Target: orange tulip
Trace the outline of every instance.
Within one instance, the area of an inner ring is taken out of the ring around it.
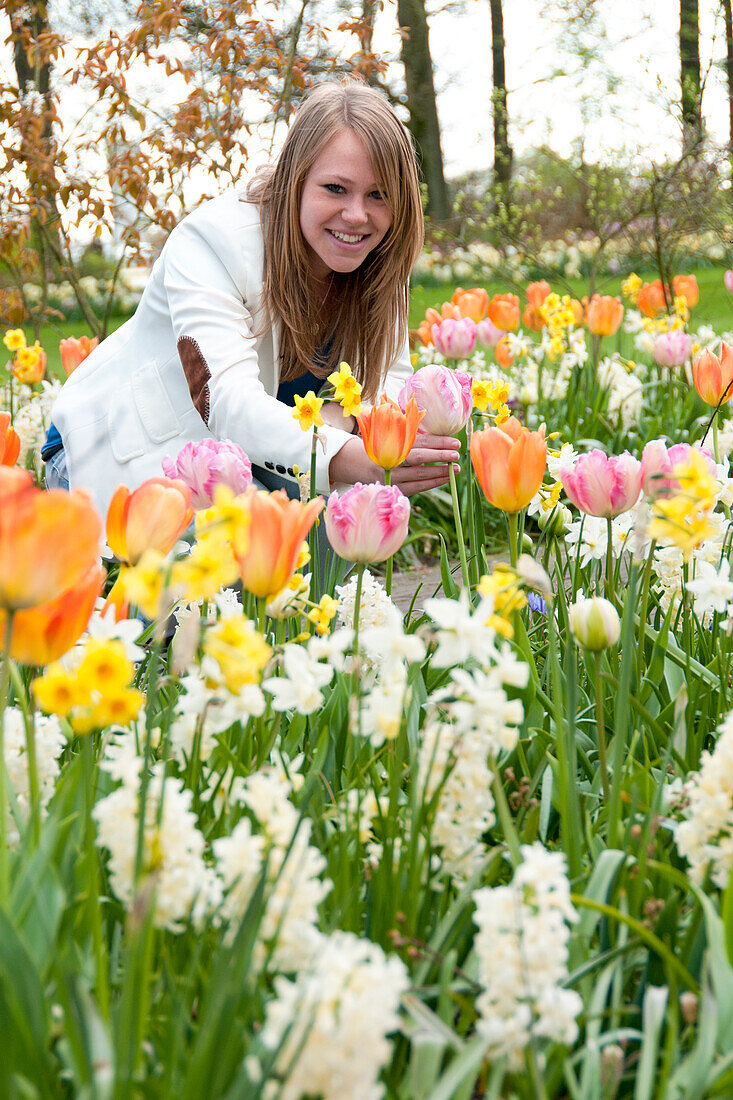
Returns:
[[[710,405],[726,404],[730,399],[733,392],[733,349],[723,340],[720,358],[708,349],[704,349],[695,359],[692,366],[693,382],[696,390],[703,401]]]
[[[104,567],[98,562],[87,573],[78,584],[68,589],[55,599],[33,608],[17,611],[14,616],[10,648],[10,656],[21,663],[29,665],[44,665],[56,660],[69,650],[86,628],[97,598],[101,593],[106,574]],[[0,630],[5,630],[5,613],[0,610]]]
[[[180,480],[161,477],[149,479],[132,492],[124,485],[119,486],[112,497],[107,515],[106,530],[108,544],[118,560],[134,565],[139,561],[145,551],[151,549],[164,554],[169,552],[192,520],[191,489]]]
[[[461,316],[460,309],[456,305],[451,302],[443,302],[441,306],[440,315],[441,320],[449,319],[460,320]]]
[[[418,336],[424,346],[429,346],[433,344],[432,333],[432,324],[441,324],[442,317],[440,313],[431,307],[427,307],[426,314],[424,320],[420,323],[417,329]]]
[[[540,332],[544,326],[545,321],[540,309],[551,290],[551,286],[543,280],[528,284],[526,289],[527,305],[523,313],[523,323],[533,331]]]
[[[20,452],[20,438],[11,425],[11,420],[9,412],[0,412],[0,465],[10,466],[14,466]]]
[[[638,292],[637,301],[637,306],[641,313],[650,318],[654,318],[659,312],[667,309],[667,302],[661,280],[657,279],[650,283],[645,283]],[[668,286],[666,291],[669,292]]]
[[[245,502],[249,510],[251,535],[246,552],[240,553],[236,543],[233,548],[244,588],[257,597],[267,598],[282,590],[293,575],[303,542],[324,505],[323,499],[319,497],[304,503],[297,500],[290,500],[283,489],[269,493],[250,486],[240,500]]]
[[[490,427],[474,433],[471,442],[471,457],[474,470],[484,493],[491,504],[506,512],[515,513],[526,507],[541,485],[546,465],[547,447],[545,440],[545,426],[534,432],[522,426],[515,417],[510,417],[499,427]]]
[[[367,455],[377,465],[386,470],[394,468],[402,463],[411,449],[415,439],[419,425],[425,414],[417,405],[414,396],[410,395],[404,413],[398,404],[383,394],[379,403],[366,412],[357,417],[362,438]]]
[[[487,291],[482,288],[472,288],[465,290],[458,287],[451,298],[451,304],[458,309],[460,317],[469,317],[477,323],[487,315],[489,300]]]
[[[688,308],[691,309],[699,302],[699,289],[695,275],[680,275],[674,277],[672,281],[673,289],[675,296],[684,297]]]
[[[43,491],[34,487],[30,474],[16,467],[0,466],[0,607],[14,611],[43,605],[79,583],[98,559],[101,533],[101,522],[86,494],[80,491],[67,492],[60,490]]]
[[[503,335],[494,347],[494,356],[497,363],[503,369],[508,370],[513,365],[514,357],[510,350],[508,341],[506,335]]]
[[[98,336],[91,339],[86,335],[79,338],[69,337],[60,341],[59,348],[63,368],[67,377],[71,374],[99,343]]]
[[[496,327],[506,332],[518,329],[520,317],[519,296],[512,294],[495,294],[488,305],[488,317]]]
[[[586,318],[589,330],[595,336],[603,337],[615,334],[619,329],[624,313],[624,308],[620,299],[612,296],[602,296],[594,293],[587,307]]]
[[[585,324],[585,307],[580,300],[572,298],[570,300],[570,307],[572,310],[574,317],[574,321],[577,326],[581,326]]]
[[[34,345],[22,348],[18,350],[11,369],[15,378],[23,385],[32,385],[42,380],[45,374],[47,361],[46,353],[37,340]]]

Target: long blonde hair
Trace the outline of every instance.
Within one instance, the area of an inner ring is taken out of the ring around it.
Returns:
[[[324,376],[343,359],[350,363],[368,398],[374,400],[389,366],[396,357],[407,336],[409,277],[422,247],[424,228],[415,155],[408,133],[382,94],[355,79],[318,84],[298,109],[276,164],[258,175],[248,186],[247,198],[260,205],[264,236],[264,304],[270,317],[282,320],[280,378],[287,381],[312,368]],[[355,271],[345,274],[333,272],[325,302],[322,287],[311,273],[307,246],[300,227],[300,206],[305,178],[327,143],[342,130],[351,129],[363,143],[393,219],[384,238]]]

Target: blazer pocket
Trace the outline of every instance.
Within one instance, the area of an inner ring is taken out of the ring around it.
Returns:
[[[111,449],[117,463],[125,463],[142,456],[146,450],[146,442],[142,423],[136,407],[131,384],[127,383],[120,388],[113,402],[110,406],[107,417],[107,426]]]
[[[131,381],[134,403],[145,431],[150,439],[157,444],[162,443],[180,434],[181,424],[162,381],[156,362],[152,360],[133,370]]]

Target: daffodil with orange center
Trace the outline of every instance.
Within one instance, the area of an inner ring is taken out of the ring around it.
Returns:
[[[323,499],[319,497],[302,504],[299,500],[290,500],[284,490],[268,493],[251,487],[238,499],[249,514],[251,535],[244,550],[234,543],[234,553],[244,588],[259,598],[267,598],[281,591],[295,571],[302,544],[324,505]]]
[[[529,504],[541,485],[546,465],[547,451],[544,425],[537,431],[530,431],[514,417],[510,417],[499,427],[490,427],[474,433],[471,442],[471,458],[474,469],[482,489],[489,502],[499,509],[511,514],[517,513]]]
[[[19,348],[12,366],[12,372],[15,378],[23,385],[32,385],[41,381],[45,374],[47,360],[46,353],[37,340],[34,345]]]
[[[34,486],[30,474],[16,467],[0,466],[0,608],[14,612],[47,603],[81,582],[98,559],[101,533],[101,522],[88,497],[81,491],[65,492],[60,490],[42,491]]]
[[[418,408],[415,398],[411,395],[403,412],[398,404],[383,394],[379,403],[357,417],[362,438],[367,455],[377,465],[386,470],[390,470],[398,466],[403,462],[413,446],[419,425],[425,414]]]

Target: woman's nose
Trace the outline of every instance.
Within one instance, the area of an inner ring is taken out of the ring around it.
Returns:
[[[364,201],[361,196],[352,196],[344,206],[342,213],[343,219],[351,224],[362,224],[366,219],[366,209]]]

